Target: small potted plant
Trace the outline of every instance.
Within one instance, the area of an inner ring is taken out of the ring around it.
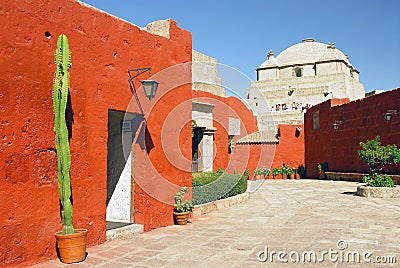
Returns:
[[[261,179],[263,173],[261,169],[255,169],[254,172],[254,179],[256,180]]]
[[[178,225],[186,225],[189,217],[189,213],[193,210],[193,205],[191,200],[189,200],[183,201],[184,196],[187,191],[187,187],[182,187],[179,192],[178,191],[175,195],[175,206],[173,214],[174,216],[174,222]]]
[[[280,175],[280,169],[278,168],[273,168],[271,172],[273,177],[273,179],[280,179],[279,173]]]
[[[295,177],[296,169],[294,168],[289,168],[288,166],[287,171],[287,173],[290,179],[293,179],[291,180],[295,179]]]
[[[270,179],[271,170],[266,168],[267,167],[265,167],[264,166],[262,171],[264,175],[264,179]]]
[[[283,165],[280,170],[280,172],[282,179],[287,179],[288,177],[289,172],[289,168],[285,165]]]
[[[326,162],[322,163],[324,164],[319,164],[319,162],[317,166],[319,174],[319,178],[324,179],[326,178],[326,176],[325,172],[328,171],[328,163]]]
[[[268,175],[268,169],[264,166],[261,170],[261,175],[262,173],[261,178],[262,179],[266,179]]]
[[[306,176],[306,169],[304,165],[299,165],[297,170],[300,177],[299,179],[304,179]]]

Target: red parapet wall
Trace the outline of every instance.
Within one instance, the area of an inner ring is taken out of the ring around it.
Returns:
[[[275,167],[280,168],[284,164],[287,166],[294,168],[298,168],[299,165],[304,165],[304,156],[305,152],[304,139],[304,124],[294,125],[288,125],[282,124],[278,126],[279,138],[279,142],[276,146],[276,152],[275,150],[274,160],[271,167],[273,168]],[[296,134],[296,129],[299,129],[298,134]]]
[[[375,136],[379,135],[383,145],[390,144],[400,145],[400,116],[393,116],[390,122],[386,122],[384,116],[387,110],[400,110],[400,89],[395,89],[390,91],[375,95],[359,100],[351,102],[344,100],[330,100],[309,109],[305,115],[305,136],[306,154],[305,158],[307,173],[307,177],[318,178],[318,172],[317,167],[318,163],[328,162],[329,171],[340,172],[354,172],[369,173],[368,165],[358,159],[359,142],[374,139]],[[400,167],[386,167],[385,169],[389,174],[400,174]],[[319,129],[315,131],[313,125],[314,117],[319,119]],[[335,132],[333,128],[334,121],[339,121],[338,130]]]
[[[170,21],[170,39],[152,34],[120,19],[72,0],[52,1],[3,1],[1,8],[0,45],[2,53],[0,78],[2,85],[0,97],[0,134],[2,138],[0,145],[0,194],[2,201],[0,208],[0,263],[13,266],[23,263],[27,265],[56,257],[54,233],[61,229],[57,191],[57,173],[53,126],[52,91],[54,68],[54,54],[58,35],[62,33],[67,35],[72,53],[71,83],[70,92],[73,114],[72,137],[70,142],[72,163],[71,176],[73,199],[73,223],[75,228],[89,228],[88,245],[104,243],[106,231],[106,203],[108,110],[126,111],[133,96],[129,89],[127,72],[128,68],[151,67],[153,75],[173,65],[191,61],[192,42],[190,33],[177,27],[174,21]],[[156,124],[170,112],[176,100],[183,102],[191,98],[190,67],[184,76],[190,77],[189,82],[177,91],[161,96],[152,102],[162,100],[155,111],[160,117],[148,116],[148,130],[155,147],[149,154],[149,159],[156,164],[157,176],[176,184],[191,185],[190,166],[185,162],[188,170],[172,167],[160,150],[161,128]],[[158,201],[152,196],[141,192],[138,186],[135,202],[135,213],[146,216],[142,220],[146,230],[160,226],[172,224],[172,206]],[[181,148],[181,155],[190,159],[190,112],[178,116],[186,123],[180,126],[180,141],[189,145]],[[140,90],[138,98],[143,104],[149,102]],[[138,106],[132,105],[131,112],[140,113]],[[151,213],[145,212],[149,205],[152,209]]]

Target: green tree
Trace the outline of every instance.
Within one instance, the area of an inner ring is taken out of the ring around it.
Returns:
[[[365,142],[360,142],[360,146],[362,149],[358,151],[359,159],[364,162],[368,164],[370,170],[370,174],[368,177],[364,177],[364,181],[370,186],[376,186],[373,184],[377,184],[377,180],[381,180],[384,178],[378,174],[382,171],[385,166],[390,165],[400,165],[400,149],[398,149],[396,145],[389,145],[383,146],[380,141],[380,137],[376,136],[374,140],[368,140]],[[392,181],[390,178],[391,183],[389,184],[393,185]],[[385,176],[386,179],[390,177]]]

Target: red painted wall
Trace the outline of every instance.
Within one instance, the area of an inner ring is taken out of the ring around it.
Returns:
[[[307,172],[307,177],[318,178],[317,163],[328,162],[330,171],[345,172],[363,172],[368,173],[368,165],[358,159],[359,142],[374,139],[375,136],[379,135],[383,145],[390,144],[395,144],[400,145],[400,116],[394,116],[389,124],[386,122],[384,116],[388,109],[395,109],[400,110],[400,89],[390,91],[375,95],[359,100],[348,103],[348,100],[331,100],[315,106],[308,110],[305,116],[305,138],[306,152],[305,156]],[[313,131],[313,114],[319,110],[320,130]],[[400,167],[389,167],[385,170],[390,174],[400,174]],[[337,120],[341,120],[345,123],[339,126],[338,132],[334,132],[332,124]]]
[[[282,124],[278,126],[279,131],[279,142],[276,144],[262,144],[258,143],[250,144],[251,150],[257,153],[255,154],[252,158],[251,165],[249,170],[253,173],[255,169],[266,167],[270,169],[275,168],[281,168],[284,163],[287,166],[296,168],[300,165],[304,165],[304,156],[305,152],[304,139],[304,127],[302,124],[296,125],[288,125]],[[296,137],[296,129],[297,127],[301,128],[300,134]],[[253,159],[255,155],[258,159]]]
[[[288,166],[296,168],[300,165],[304,164],[305,147],[304,144],[304,124],[294,125],[285,125],[281,124],[283,125],[279,125],[279,132],[280,136],[279,138],[279,142],[276,146],[276,149],[273,162],[271,167],[273,168],[275,167],[280,168],[284,164]],[[296,138],[296,127],[301,128],[300,134]]]
[[[73,207],[73,223],[76,228],[89,228],[88,245],[103,243],[105,239],[106,190],[107,170],[107,121],[108,109],[126,111],[132,96],[127,81],[127,69],[138,67],[152,67],[154,74],[172,65],[191,61],[191,34],[177,27],[175,22],[171,21],[171,39],[153,35],[131,24],[72,0],[52,1],[2,1],[0,33],[0,80],[2,85],[0,93],[0,194],[2,201],[0,208],[0,262],[4,265],[31,264],[56,256],[54,233],[61,229],[57,191],[56,172],[56,155],[54,143],[52,100],[52,86],[54,70],[54,53],[58,35],[63,33],[68,36],[72,53],[71,85],[70,92],[74,117],[71,143]],[[191,83],[178,88],[153,101],[157,103],[148,120],[147,125],[155,147],[149,154],[150,162],[157,158],[157,176],[176,183],[191,185],[190,166],[185,170],[171,166],[165,158],[160,147],[161,131],[158,125],[177,102],[183,102],[191,98]],[[144,214],[144,204],[155,209],[137,221],[144,223],[146,230],[172,223],[172,205],[163,205],[137,187],[135,209],[138,214]],[[189,144],[188,149],[181,147],[181,154],[188,159],[190,155],[190,114],[181,114],[180,141]],[[149,101],[139,92],[139,101],[145,105]],[[190,80],[190,67],[183,76]],[[131,111],[139,112],[137,106],[132,106]],[[50,37],[45,36],[46,31],[50,33]]]

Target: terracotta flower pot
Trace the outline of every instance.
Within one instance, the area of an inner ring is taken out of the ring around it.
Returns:
[[[290,179],[294,180],[295,178],[295,174],[293,173],[294,174],[290,174]]]
[[[87,229],[75,229],[75,234],[62,234],[62,231],[55,233],[55,235],[57,244],[57,248],[59,256],[61,262],[66,263],[72,263],[79,262],[85,260],[86,256]]]
[[[174,220],[175,224],[180,225],[186,225],[189,217],[189,213],[191,212],[187,211],[189,212],[185,212],[179,213],[174,211],[173,213],[174,217]]]

